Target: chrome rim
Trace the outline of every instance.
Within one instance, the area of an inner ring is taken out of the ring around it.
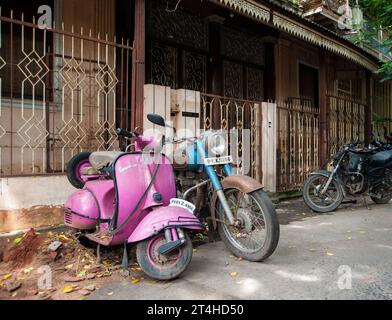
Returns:
[[[339,199],[339,193],[338,189],[339,187],[336,182],[337,181],[332,180],[326,192],[321,196],[321,192],[324,188],[328,180],[328,178],[324,176],[315,176],[311,178],[307,191],[307,196],[310,202],[312,202],[315,206],[320,207],[327,208],[333,206]]]
[[[263,248],[267,238],[267,233],[264,212],[257,200],[251,195],[245,194],[238,190],[230,190],[225,193],[228,202],[235,218],[239,222],[240,226],[236,227],[232,226],[227,223],[221,223],[221,228],[228,239],[235,247],[244,252],[249,253],[254,253],[259,251]],[[225,215],[219,201],[218,200],[217,211],[219,219],[225,221]]]

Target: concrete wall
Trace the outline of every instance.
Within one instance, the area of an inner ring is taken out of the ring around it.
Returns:
[[[24,177],[0,178],[0,210],[15,210],[28,208],[40,205],[54,206],[59,205],[63,205],[69,195],[75,190],[68,181],[65,175],[61,175],[57,176],[44,176]]]

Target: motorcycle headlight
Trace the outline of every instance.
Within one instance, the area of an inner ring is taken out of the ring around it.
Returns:
[[[207,143],[207,147],[208,153],[212,154],[216,156],[220,155],[219,156],[224,154],[226,150],[226,140],[224,135],[222,134],[217,133],[213,133],[209,135],[208,134]]]

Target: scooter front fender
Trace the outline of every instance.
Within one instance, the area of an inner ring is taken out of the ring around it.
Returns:
[[[198,230],[203,230],[204,227],[197,217],[193,214],[185,209],[178,207],[168,206],[166,207],[160,207],[152,211],[146,216],[142,220],[128,239],[128,243],[135,243],[147,239],[156,235],[167,228],[176,228],[178,227],[183,229]]]

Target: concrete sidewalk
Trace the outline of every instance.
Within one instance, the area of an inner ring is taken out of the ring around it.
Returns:
[[[132,284],[129,279],[113,283],[95,292],[89,299],[218,299],[392,299],[392,204],[377,206],[373,205],[371,211],[363,207],[346,208],[329,215],[313,215],[300,221],[293,221],[281,226],[281,237],[277,250],[265,263],[252,263],[236,259],[227,251],[222,242],[212,243],[197,248],[190,266],[180,279],[170,282],[161,283],[146,279],[136,284]],[[352,289],[340,290],[338,284],[340,266],[342,272],[352,271]],[[237,272],[237,276],[231,276],[232,272]],[[109,297],[108,292],[114,292]]]

